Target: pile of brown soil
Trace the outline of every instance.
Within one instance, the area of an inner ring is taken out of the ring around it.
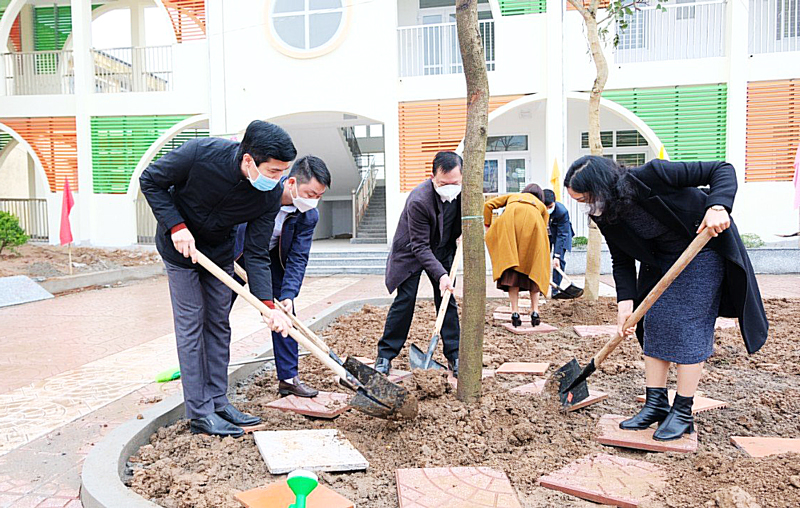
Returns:
[[[37,278],[46,278],[57,277],[70,274],[68,246],[59,246],[35,244],[29,244],[16,248],[16,253],[4,250],[0,257],[0,276],[24,275]],[[107,249],[83,247],[72,247],[73,274],[116,269],[124,267],[146,265],[160,262],[161,258],[155,250],[135,249]]]
[[[263,372],[237,389],[240,408],[261,415],[274,430],[337,428],[371,462],[367,472],[344,474],[320,473],[321,481],[360,506],[374,508],[397,507],[394,470],[407,467],[488,466],[506,471],[524,507],[597,506],[538,486],[537,479],[583,456],[601,452],[663,464],[670,476],[666,490],[648,503],[648,507],[746,507],[749,499],[763,508],[800,506],[800,456],[786,455],[761,459],[749,458],[729,443],[730,435],[800,437],[800,380],[796,375],[799,344],[792,332],[800,316],[800,300],[773,300],[766,303],[772,326],[770,339],[760,353],[748,358],[738,331],[718,332],[715,354],[700,385],[706,396],[728,401],[730,408],[702,413],[695,417],[701,446],[697,454],[656,454],[603,447],[593,440],[595,424],[604,413],[628,415],[639,409],[634,397],[644,391],[642,350],[634,339],[623,343],[590,379],[592,388],[609,392],[609,400],[567,415],[544,398],[510,395],[509,388],[532,381],[524,375],[484,379],[481,404],[466,405],[459,401],[441,373],[417,373],[403,383],[420,398],[418,417],[414,421],[390,422],[367,417],[352,410],[332,421],[314,420],[264,407],[277,397],[274,372]],[[239,507],[232,495],[237,491],[262,486],[276,480],[267,470],[250,435],[236,440],[189,435],[184,422],[158,431],[132,460],[135,471],[130,485],[136,492],[166,507]],[[542,319],[560,330],[541,336],[516,336],[492,324],[491,314],[497,302],[487,306],[484,367],[493,368],[506,361],[551,361],[551,371],[574,357],[584,363],[608,338],[579,338],[571,331],[574,324],[614,324],[616,304],[608,298],[598,302],[550,301],[541,308]],[[344,354],[374,357],[387,308],[368,307],[339,319],[321,335],[335,351]],[[434,318],[432,303],[419,303],[409,340],[425,350]],[[301,361],[301,377],[321,390],[340,391],[330,374],[313,360]],[[393,363],[393,367],[408,368],[406,350]],[[729,490],[738,485],[743,492]]]

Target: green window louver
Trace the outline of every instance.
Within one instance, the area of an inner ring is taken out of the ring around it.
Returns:
[[[68,6],[54,6],[52,7],[35,7],[33,11],[34,45],[35,51],[49,51],[62,49],[72,30],[72,25],[71,8]]]
[[[5,149],[14,139],[12,136],[5,132],[0,132],[0,153],[2,153]]]
[[[93,185],[94,192],[104,194],[126,193],[133,173],[143,155],[157,139],[176,124],[188,117],[186,116],[124,116],[120,117],[93,117],[91,121],[92,139]]]
[[[152,161],[156,161],[169,152],[179,147],[186,142],[192,139],[209,137],[209,133],[208,129],[187,129],[182,131],[176,135],[165,144],[154,157]]]
[[[713,85],[685,86],[609,91],[603,93],[604,98],[614,101],[630,110],[645,122],[655,133],[664,144],[670,159],[690,161],[707,160],[724,160],[726,156],[727,102],[727,84],[715,84]]]
[[[500,0],[500,8],[502,16],[510,16],[531,14],[546,13],[546,0]]]

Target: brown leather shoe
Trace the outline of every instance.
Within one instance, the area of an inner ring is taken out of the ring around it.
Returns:
[[[312,398],[318,395],[319,391],[301,382],[298,376],[295,376],[292,380],[294,384],[289,383],[282,380],[279,383],[278,391],[281,396],[286,396],[291,394],[299,397]]]

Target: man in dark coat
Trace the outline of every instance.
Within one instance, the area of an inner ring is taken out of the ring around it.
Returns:
[[[157,220],[156,246],[164,261],[169,282],[186,413],[192,433],[239,437],[244,433],[240,426],[257,424],[261,419],[236,410],[227,399],[231,328],[229,321],[231,290],[210,273],[195,264],[198,250],[228,273],[233,274],[234,225],[249,223],[243,248],[254,271],[249,290],[269,307],[274,307],[268,247],[281,197],[279,178],[297,152],[288,134],[276,125],[256,120],[249,125],[241,143],[215,138],[191,140],[152,163],[140,176],[140,186]],[[265,320],[273,331],[286,334],[291,326],[289,319],[280,312],[272,312]]]
[[[567,208],[561,203],[556,201],[554,191],[550,189],[544,189],[544,203],[547,208],[549,216],[549,234],[551,250],[554,258],[552,280],[556,285],[560,285],[563,276],[554,268],[558,266],[563,272],[566,268],[566,262],[565,253],[572,250],[572,240],[574,233]],[[554,296],[559,291],[554,287],[552,295]]]
[[[434,300],[438,312],[444,290],[454,288],[449,275],[456,249],[456,240],[461,236],[461,206],[462,158],[454,152],[438,152],[433,161],[431,177],[420,184],[409,194],[396,230],[386,267],[385,284],[390,293],[397,290],[397,295],[388,313],[382,338],[379,342],[375,369],[387,375],[391,367],[390,363],[400,352],[406,341],[413,317],[420,276],[424,269],[434,289]],[[450,297],[441,332],[444,354],[452,371],[457,375],[460,329],[455,299]]]
[[[308,262],[315,227],[319,220],[318,201],[331,185],[331,176],[324,162],[315,156],[306,156],[295,162],[288,176],[281,179],[282,193],[280,210],[277,215],[269,246],[273,295],[287,309],[294,313],[294,300],[298,296]],[[276,370],[279,381],[278,391],[280,395],[293,395],[309,398],[317,396],[318,391],[300,381],[298,374],[298,345],[294,339],[272,332],[272,341]],[[253,269],[248,266],[247,258],[243,255],[247,224],[237,226],[235,258],[247,272],[251,273]],[[234,301],[237,295],[233,293]]]

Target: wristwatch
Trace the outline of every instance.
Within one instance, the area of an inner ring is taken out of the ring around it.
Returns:
[[[710,207],[711,210],[720,211],[727,211],[725,207],[721,205],[715,205]]]

